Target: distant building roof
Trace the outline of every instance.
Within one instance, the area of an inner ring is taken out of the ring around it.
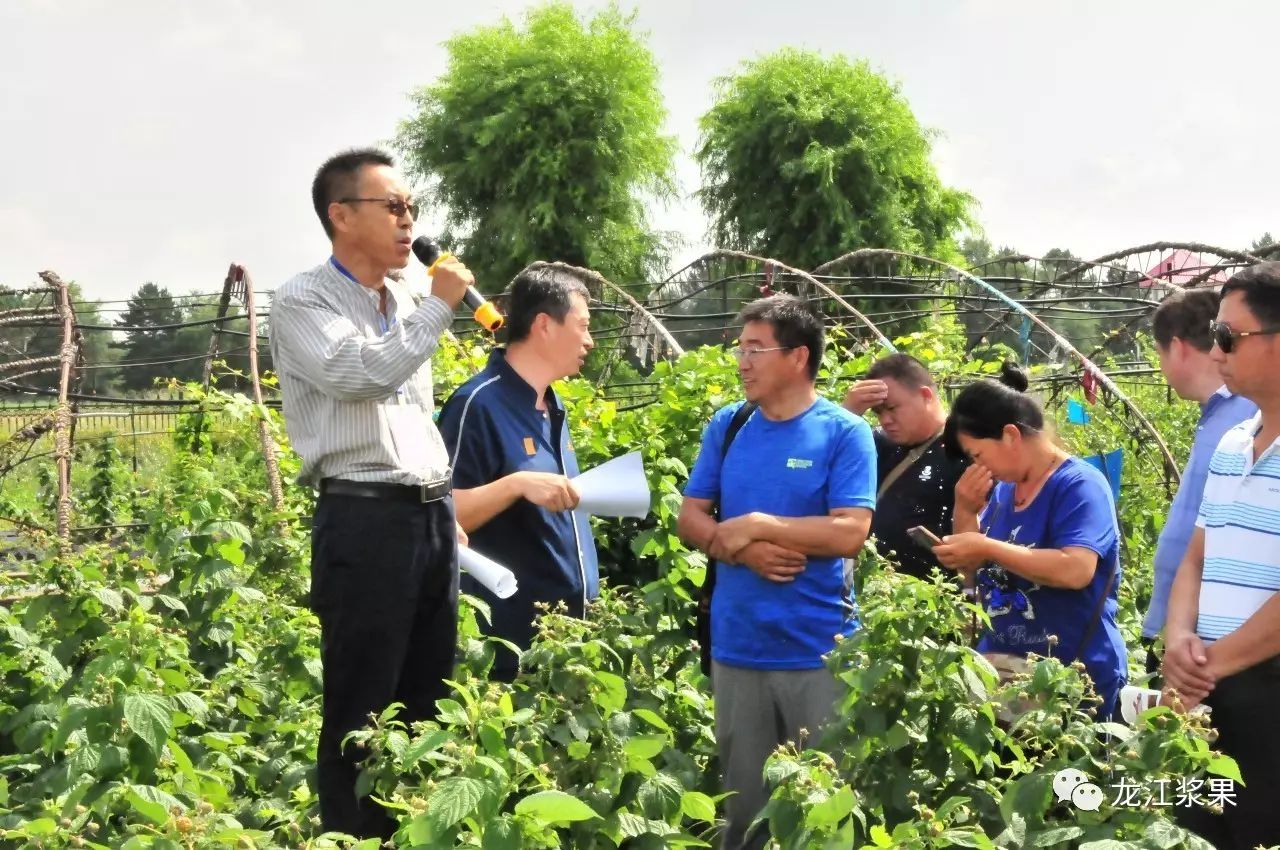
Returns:
[[[1202,281],[1198,278],[1218,264],[1204,260],[1200,254],[1184,249],[1176,249],[1163,257],[1154,267],[1146,271],[1144,278],[1139,282],[1142,287],[1150,288],[1167,282],[1180,286],[1191,285],[1194,281],[1196,285],[1219,285],[1225,282],[1230,275],[1220,269]]]

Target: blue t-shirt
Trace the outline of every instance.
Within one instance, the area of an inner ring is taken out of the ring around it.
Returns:
[[[704,433],[700,451],[685,492],[686,497],[720,500],[721,515],[725,520],[756,511],[780,517],[827,516],[834,509],[856,507],[874,509],[876,488],[876,454],[870,425],[836,404],[820,398],[802,414],[785,421],[771,421],[757,409],[738,432],[721,467],[722,447],[728,426],[741,401],[716,412]],[[836,634],[850,634],[856,627],[851,590],[845,586],[842,557],[808,558],[806,569],[788,584],[765,580],[744,565],[719,563],[712,603],[712,657],[721,664],[754,669],[815,669],[823,666],[822,655],[833,649]]]
[[[1043,587],[990,563],[979,569],[978,586],[993,628],[980,642],[979,651],[1053,656],[1067,663],[1082,660],[1103,702],[1098,715],[1110,716],[1127,675],[1127,652],[1117,624],[1117,589],[1120,583],[1118,524],[1110,487],[1104,476],[1090,464],[1073,457],[1060,464],[1030,504],[1018,511],[1013,506],[1014,484],[1000,481],[980,519],[984,532],[993,539],[1039,549],[1087,548],[1100,556],[1090,584],[1081,590]],[[1107,584],[1111,584],[1101,616],[1086,646],[1081,646]],[[1048,634],[1059,638],[1055,647],[1048,647]]]
[[[1186,467],[1159,537],[1153,562],[1153,589],[1149,608],[1143,623],[1142,633],[1145,638],[1153,638],[1163,629],[1167,615],[1168,601],[1175,576],[1196,525],[1196,518],[1203,496],[1211,458],[1223,436],[1236,425],[1254,416],[1257,411],[1256,404],[1242,396],[1233,395],[1224,387],[1210,397],[1203,407]]]

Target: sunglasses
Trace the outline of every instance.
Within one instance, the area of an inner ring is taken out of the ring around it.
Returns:
[[[346,198],[339,199],[338,203],[379,203],[385,205],[389,212],[396,218],[404,216],[407,212],[413,219],[417,220],[420,207],[416,202],[392,198]]]
[[[1266,328],[1254,331],[1233,331],[1229,325],[1215,320],[1211,320],[1209,326],[1214,342],[1225,355],[1233,352],[1237,340],[1253,336],[1259,336],[1280,334],[1280,327]]]

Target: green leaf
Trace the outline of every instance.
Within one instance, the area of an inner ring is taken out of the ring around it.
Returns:
[[[438,701],[438,718],[440,722],[458,726],[465,726],[470,722],[466,710],[462,704],[452,699],[443,699]]]
[[[134,734],[142,740],[158,757],[172,731],[172,720],[169,702],[163,698],[150,694],[125,694],[122,700],[124,716]]]
[[[532,794],[520,800],[515,807],[515,813],[545,825],[565,824],[600,817],[597,813],[584,803],[571,795],[559,790],[547,790]]]
[[[1150,823],[1144,833],[1144,837],[1159,850],[1173,850],[1183,844],[1186,832],[1170,821],[1161,818]]]
[[[893,840],[882,824],[876,824],[870,828],[869,835],[874,845],[878,847],[889,847],[893,846]]]
[[[1027,834],[1027,846],[1034,847],[1050,847],[1059,843],[1077,838],[1084,834],[1084,829],[1076,826],[1054,828],[1035,833]]]
[[[450,828],[472,813],[483,797],[487,789],[484,783],[476,779],[467,777],[451,777],[442,780],[428,799],[428,811],[440,832]]]
[[[132,808],[143,817],[153,823],[162,824],[168,820],[170,804],[162,797],[184,809],[176,799],[150,786],[133,786],[127,794],[127,798]]]
[[[625,838],[631,839],[646,835],[666,836],[679,832],[676,828],[663,821],[650,819],[628,812],[617,812],[615,816],[620,834]]]
[[[252,534],[246,526],[238,522],[226,520],[211,520],[201,527],[200,532],[204,534],[225,536],[237,540],[247,546],[252,544]]]
[[[939,837],[942,846],[955,846],[973,848],[977,850],[994,850],[995,846],[987,835],[975,830],[950,829],[943,832]]]
[[[57,824],[55,820],[51,818],[38,818],[27,823],[21,828],[25,833],[32,836],[46,835],[53,834],[57,829]]]
[[[1215,755],[1209,762],[1206,768],[1207,771],[1214,774],[1232,779],[1236,783],[1243,784],[1243,780],[1237,763],[1231,757],[1223,755]]]
[[[123,595],[119,591],[112,588],[99,587],[93,590],[93,596],[107,608],[117,613],[121,612],[125,606]]]
[[[649,818],[667,820],[680,810],[681,802],[685,789],[678,779],[666,772],[658,772],[644,781],[637,792],[637,799],[644,814]]]
[[[174,695],[173,699],[183,711],[190,715],[198,721],[204,721],[209,713],[208,705],[200,696],[190,692],[181,692]]]
[[[153,601],[164,606],[171,611],[189,616],[189,611],[186,605],[179,599],[170,595],[161,594],[157,594],[153,597]]]
[[[520,850],[523,846],[523,836],[518,826],[510,819],[510,815],[503,814],[500,818],[485,825],[484,834],[481,844],[481,850]]]
[[[623,745],[623,750],[628,756],[645,759],[651,759],[661,753],[667,742],[666,735],[642,735],[628,739]]]
[[[665,721],[655,712],[649,709],[643,708],[632,710],[633,715],[663,732],[670,732],[672,727]]]
[[[681,796],[681,811],[689,818],[697,821],[714,822],[716,815],[716,809],[714,801],[711,797],[704,793],[696,791],[689,791]]]
[[[423,756],[442,747],[446,742],[453,739],[453,733],[440,729],[432,730],[413,740],[405,751],[400,762],[407,767],[415,765]]]
[[[596,696],[597,704],[612,711],[621,711],[626,703],[628,690],[625,680],[621,677],[608,671],[596,670],[593,675],[603,688]]]
[[[851,814],[856,802],[852,787],[845,785],[826,799],[812,806],[807,813],[805,820],[805,826],[816,829],[832,827]]]

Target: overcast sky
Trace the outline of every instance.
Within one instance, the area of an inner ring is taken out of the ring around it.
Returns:
[[[260,286],[268,289],[327,256],[327,242],[309,206],[309,183],[317,165],[338,148],[388,140],[409,110],[407,94],[444,70],[443,40],[454,32],[522,13],[525,3],[478,0],[365,0],[340,4],[313,0],[0,0],[0,284],[27,286],[47,267],[81,283],[90,297],[123,298],[148,279],[180,292],[218,290],[229,261],[244,263]],[[637,17],[657,58],[672,131],[682,146],[679,175],[686,197],[699,185],[691,159],[698,117],[711,105],[712,81],[744,60],[787,44],[863,57],[900,84],[921,122],[941,132],[934,155],[944,180],[975,195],[987,237],[1033,254],[1063,246],[1088,257],[1163,237],[1242,247],[1268,229],[1280,237],[1280,111],[1275,108],[1280,3],[1221,0],[1010,2],[644,0]],[[692,260],[704,246],[705,219],[688,197],[657,214],[655,225],[683,233],[689,244],[677,259]]]

